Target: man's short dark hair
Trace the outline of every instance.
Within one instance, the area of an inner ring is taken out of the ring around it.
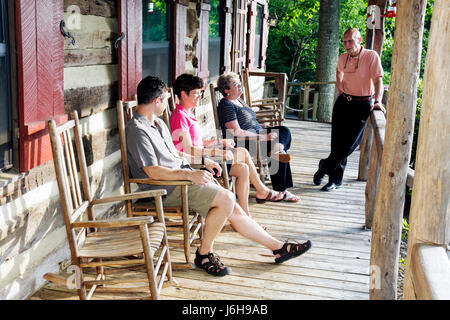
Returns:
[[[149,76],[140,81],[137,89],[138,103],[145,105],[151,103],[154,99],[162,96],[163,94],[168,92],[168,88],[166,84],[160,79],[153,76]]]
[[[204,84],[203,80],[200,77],[185,73],[185,74],[180,75],[175,81],[173,89],[174,90],[174,94],[178,96],[178,98],[181,98],[181,91],[185,91],[188,95],[190,91],[203,88]]]

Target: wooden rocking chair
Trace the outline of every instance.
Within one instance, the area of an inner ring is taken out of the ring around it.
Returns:
[[[191,181],[165,181],[146,179],[138,179],[130,178],[127,160],[127,151],[125,131],[126,121],[129,121],[133,116],[133,112],[137,105],[137,97],[133,96],[134,100],[124,102],[120,100],[117,103],[117,115],[121,152],[122,170],[124,181],[124,186],[125,192],[130,192],[132,184],[170,185],[181,187],[181,196],[182,202],[181,206],[171,207],[164,206],[167,227],[168,231],[183,231],[183,240],[174,239],[174,237],[169,237],[169,247],[184,247],[185,263],[173,262],[172,265],[174,269],[178,269],[195,268],[190,261],[191,245],[197,245],[201,243],[204,225],[202,217],[196,212],[189,210],[188,203],[188,187],[193,184]],[[152,202],[146,201],[137,201],[133,204],[131,201],[127,201],[127,213],[129,217],[138,216],[153,216],[158,212],[155,212],[155,206]],[[170,116],[166,113],[165,119]]]
[[[271,126],[280,126],[282,121],[284,120],[284,91],[286,87],[286,83],[285,74],[277,73],[255,72],[250,72],[247,68],[243,68],[241,75],[241,80],[243,85],[246,104],[255,111],[257,120],[261,124],[267,123]],[[258,100],[252,100],[250,92],[250,84],[249,80],[250,76],[265,76],[281,78],[283,83],[281,86],[282,93],[281,98],[277,97],[271,97]]]
[[[143,287],[136,287],[136,283],[144,282],[148,284],[144,289],[149,289],[152,299],[158,299],[165,277],[172,281],[172,272],[161,197],[167,192],[163,190],[155,190],[144,192],[128,193],[123,195],[100,199],[92,199],[82,137],[77,112],[72,112],[71,120],[59,126],[52,120],[48,121],[55,169],[71,256],[72,263],[75,268],[75,281],[80,299],[91,299],[95,292],[114,292],[135,293],[138,288],[140,292]],[[93,209],[94,205],[145,198],[155,198],[158,222],[149,217],[131,218],[125,218],[114,220],[95,220]],[[112,280],[105,277],[110,274],[115,274],[122,270],[135,269],[140,266],[146,267],[146,279],[138,279],[134,277],[130,279],[120,278],[116,274]],[[96,278],[87,280],[87,274],[82,271],[88,268],[96,268],[97,272]],[[115,286],[124,282],[131,282],[135,286],[126,288]],[[73,147],[71,134],[72,128],[75,142],[75,153]],[[156,277],[161,270],[159,284]],[[46,279],[53,278],[48,273]]]

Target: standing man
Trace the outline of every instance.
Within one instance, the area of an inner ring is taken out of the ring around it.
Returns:
[[[385,114],[385,110],[381,103],[383,92],[383,71],[380,59],[376,51],[365,49],[361,44],[362,40],[359,30],[352,28],[346,31],[343,36],[343,44],[346,52],[339,57],[336,75],[338,92],[339,96],[335,103],[332,117],[331,150],[329,158],[319,160],[319,170],[314,174],[313,181],[315,185],[320,185],[325,174],[329,175],[329,182],[320,190],[329,191],[338,188],[342,185],[342,181],[347,159],[361,142],[367,119],[373,109],[381,109]]]

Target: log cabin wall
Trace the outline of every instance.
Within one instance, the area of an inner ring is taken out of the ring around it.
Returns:
[[[115,103],[118,98],[118,70],[117,53],[113,45],[117,35],[118,25],[116,1],[111,0],[86,1],[82,0],[64,0],[64,18],[68,30],[76,39],[75,47],[70,40],[65,38],[64,47],[64,110],[66,114],[76,109],[81,117],[86,155],[92,181],[92,191],[96,196],[116,194],[120,192],[123,181],[120,169],[120,154],[116,118]],[[24,299],[44,283],[43,275],[48,272],[57,272],[59,268],[68,267],[70,254],[67,246],[63,219],[60,210],[59,195],[51,160],[25,173],[11,175],[1,187],[0,192],[0,299]],[[118,215],[122,210],[114,206],[110,207],[104,206],[95,214],[106,217]],[[81,14],[79,24],[71,19],[72,9]]]
[[[119,73],[118,50],[113,47],[119,33],[118,0],[62,0],[64,7],[64,19],[67,29],[76,39],[74,46],[68,38],[64,38],[64,114],[76,110],[80,115],[88,167],[94,196],[119,194],[123,183],[120,166],[120,150],[118,138],[115,105],[119,95]],[[69,254],[59,200],[59,195],[52,160],[23,173],[14,172],[7,174],[0,174],[0,299],[24,299],[44,284],[43,274],[50,272],[56,272],[70,265]],[[208,21],[203,15],[208,13],[209,0],[181,1],[187,5],[186,25],[178,25],[178,29],[185,29],[184,47],[185,55],[185,72],[199,74],[200,70],[206,81],[216,83],[218,76],[208,77],[207,68],[198,64],[205,63],[204,50],[199,50],[198,41],[206,39],[204,32],[208,32]],[[209,90],[205,90],[205,96],[196,112],[197,116],[205,127],[205,139],[215,135]],[[122,208],[103,206],[96,210],[97,217],[110,217],[122,214]],[[233,23],[227,23],[223,31],[227,36],[233,31]],[[231,51],[224,50],[225,61],[231,61]],[[222,64],[222,72],[230,69]],[[14,14],[14,6],[9,10]],[[14,20],[10,24],[14,29]],[[254,88],[263,86],[254,84]],[[227,0],[227,6],[232,2]]]

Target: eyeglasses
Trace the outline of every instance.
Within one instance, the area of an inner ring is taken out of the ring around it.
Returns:
[[[363,48],[361,48],[358,55],[356,66],[355,68],[346,70],[347,65],[350,55],[348,54],[345,62],[344,67],[343,69],[345,73],[355,73],[358,68],[359,64],[360,57],[362,49]]]
[[[189,95],[199,96],[202,99],[204,99],[204,94],[205,90],[195,91],[193,90],[189,92]]]

